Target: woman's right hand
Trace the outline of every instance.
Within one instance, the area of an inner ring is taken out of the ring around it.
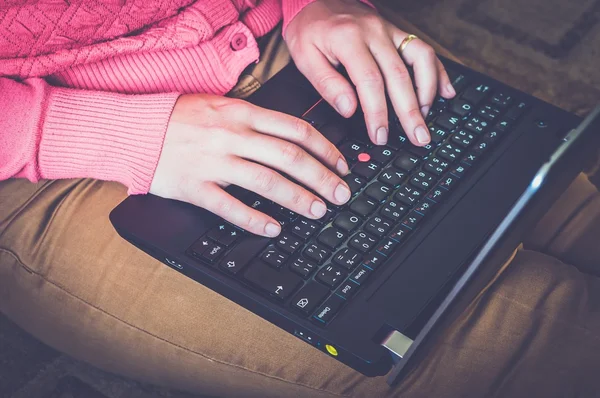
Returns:
[[[274,237],[279,234],[281,227],[273,218],[246,205],[225,191],[226,186],[233,184],[254,192],[308,218],[317,219],[325,214],[326,206],[322,199],[301,186],[283,177],[278,171],[285,173],[333,204],[340,205],[348,201],[351,195],[348,185],[338,176],[348,174],[348,165],[337,148],[309,124],[302,120],[289,115],[258,107],[242,100],[206,94],[180,96],[174,108],[167,130],[165,141],[150,189],[150,193],[163,197],[185,201],[206,209],[234,224],[255,234]]]

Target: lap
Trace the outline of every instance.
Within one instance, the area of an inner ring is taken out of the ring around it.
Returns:
[[[464,312],[431,346],[427,356],[398,387],[389,390],[383,378],[367,378],[346,367],[242,308],[156,261],[120,238],[110,224],[107,215],[126,195],[125,189],[116,184],[85,180],[55,181],[34,185],[24,181],[13,180],[0,183],[0,197],[3,204],[0,217],[0,310],[41,340],[73,356],[110,371],[172,387],[221,396],[460,396],[515,395],[521,391],[547,390],[547,396],[563,396],[566,388],[593,388],[594,377],[588,373],[600,363],[600,348],[597,344],[600,319],[593,308],[600,302],[598,280],[544,254],[528,251],[520,252],[501,277]]]

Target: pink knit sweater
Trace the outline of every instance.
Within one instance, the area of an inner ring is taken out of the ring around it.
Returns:
[[[232,88],[245,67],[260,58],[255,38],[269,32],[283,17],[284,27],[306,5],[314,0],[29,0],[14,0],[0,4],[0,180],[16,177],[32,180],[87,177],[122,182],[132,194],[148,192],[159,157],[168,121],[178,95],[182,93],[205,93],[224,94]]]

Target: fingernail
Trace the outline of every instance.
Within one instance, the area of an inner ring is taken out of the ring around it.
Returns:
[[[325,204],[320,201],[316,200],[312,203],[310,210],[313,216],[320,218],[326,213],[327,209]]]
[[[452,84],[450,82],[446,87],[448,94],[452,95],[450,96],[455,96],[456,94],[456,92]]]
[[[425,105],[421,107],[421,111],[424,118],[426,118],[429,112],[431,106]]]
[[[351,112],[351,106],[350,99],[345,95],[341,95],[335,100],[335,104],[338,111],[341,115],[346,116]]]
[[[343,158],[339,158],[337,162],[336,167],[337,170],[340,175],[344,176],[348,174],[349,170],[348,164],[346,162]]]
[[[430,139],[429,133],[427,131],[423,126],[418,126],[414,131],[418,142],[422,144],[425,144],[429,143]]]
[[[388,137],[387,130],[385,127],[380,127],[376,132],[376,143],[379,145],[385,145],[387,142]]]
[[[281,229],[280,225],[277,225],[272,223],[268,223],[265,228],[265,233],[270,237],[274,237],[278,236],[281,231]]]
[[[339,184],[336,188],[334,194],[335,199],[340,203],[346,203],[349,199],[351,195],[350,190],[343,184]]]

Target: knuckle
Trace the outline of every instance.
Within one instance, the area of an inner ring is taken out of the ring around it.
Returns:
[[[259,233],[262,232],[261,229],[262,223],[259,217],[256,216],[252,211],[248,211],[244,216],[243,221],[241,221],[239,226],[246,230]]]
[[[311,138],[312,132],[312,127],[305,121],[299,118],[297,118],[295,122],[295,129],[296,137],[299,141],[303,142],[307,141]]]
[[[301,206],[305,201],[305,195],[298,189],[294,190],[294,191],[290,200],[291,203],[294,208],[301,208]]]
[[[340,156],[341,158],[341,154],[334,145],[330,144],[329,143],[326,147],[324,158],[329,160],[335,163]]]
[[[409,72],[405,65],[401,62],[396,62],[391,66],[391,71],[393,75],[397,79],[404,82],[409,81],[411,80]]]
[[[361,36],[361,30],[354,19],[355,18],[340,18],[337,24],[335,32],[336,32],[340,40],[346,40],[356,38]]]
[[[255,178],[255,182],[257,189],[263,192],[271,192],[274,188],[277,182],[277,179],[274,172],[266,170],[261,170],[256,174]]]
[[[321,90],[324,94],[325,97],[331,97],[334,95],[336,87],[338,86],[336,77],[330,74],[325,75],[321,76],[317,79],[317,85]]]
[[[231,211],[233,206],[232,201],[231,199],[223,198],[219,199],[218,199],[214,205],[214,212],[219,215],[228,215]]]
[[[328,170],[323,170],[320,174],[318,179],[320,186],[326,187],[330,187],[336,185],[334,180],[337,180],[337,177],[334,177],[333,173]]]
[[[292,143],[287,143],[282,146],[281,155],[285,163],[290,166],[298,164],[300,162],[304,155],[303,151],[299,147]]]
[[[435,56],[435,51],[432,47],[428,45],[424,45],[420,51],[420,56],[424,59],[430,61],[434,60]]]
[[[360,78],[361,83],[370,85],[371,86],[383,86],[383,78],[379,70],[377,69],[369,68],[363,72],[361,79]]]
[[[422,116],[420,110],[416,108],[415,108],[408,110],[407,115],[408,117],[411,122],[416,123],[421,119],[422,119]]]

